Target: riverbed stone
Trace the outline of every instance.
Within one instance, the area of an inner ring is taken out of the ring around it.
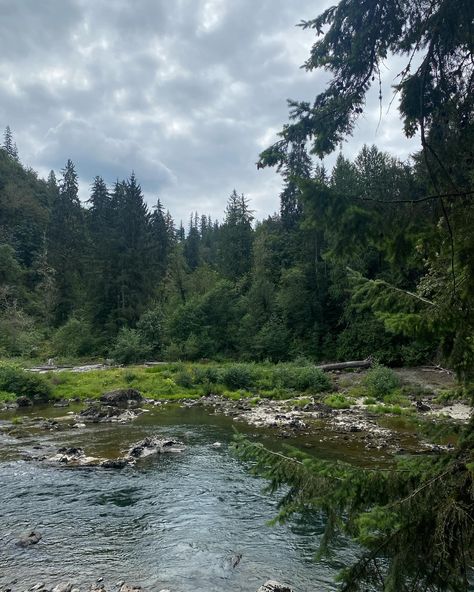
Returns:
[[[145,438],[141,441],[133,445],[129,450],[127,455],[129,459],[137,459],[146,457],[155,454],[160,454],[172,452],[182,452],[184,446],[182,442],[176,440],[164,439],[157,437],[150,436]]]
[[[23,548],[27,548],[38,543],[41,540],[42,536],[39,532],[35,531],[31,531],[23,536],[17,541],[16,545]]]
[[[121,587],[119,592],[141,592],[142,590],[141,586],[132,586],[125,583],[121,585]]]
[[[73,586],[71,582],[64,582],[55,586],[52,590],[52,592],[71,592]]]
[[[273,580],[269,580],[256,591],[258,592],[292,592],[291,588],[285,585]]]

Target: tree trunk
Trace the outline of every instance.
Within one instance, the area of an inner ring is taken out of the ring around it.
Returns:
[[[316,366],[316,368],[323,371],[327,371],[340,370],[354,368],[370,368],[372,364],[372,360],[366,359],[367,360],[351,361],[337,363],[333,363]]]

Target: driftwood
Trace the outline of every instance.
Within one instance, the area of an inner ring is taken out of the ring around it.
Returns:
[[[365,359],[367,360],[351,361],[336,363],[332,363],[316,366],[317,369],[324,371],[342,370],[346,369],[355,368],[370,368],[372,365],[372,359]]]

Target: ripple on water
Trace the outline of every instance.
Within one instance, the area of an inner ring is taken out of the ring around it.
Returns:
[[[263,482],[249,475],[226,447],[212,448],[214,441],[228,442],[231,422],[228,418],[207,417],[200,423],[194,410],[190,423],[181,412],[175,419],[160,414],[154,423],[147,416],[147,424],[133,429],[129,426],[95,426],[80,434],[63,433],[57,437],[61,444],[69,442],[98,452],[123,448],[149,433],[187,437],[187,450],[181,455],[171,455],[149,460],[139,468],[128,468],[121,471],[89,470],[71,470],[9,460],[0,464],[1,505],[0,510],[0,585],[18,579],[18,587],[41,581],[54,582],[67,579],[86,586],[101,575],[110,584],[122,579],[150,588],[168,587],[174,592],[221,592],[223,584],[238,592],[253,592],[265,580],[271,578],[287,582],[300,592],[335,589],[332,580],[336,570],[333,562],[313,562],[317,539],[324,526],[316,521],[309,525],[301,519],[290,525],[269,528],[266,524],[276,513],[276,501],[261,493]],[[16,538],[29,527],[42,531],[43,539],[36,547],[22,550],[14,545]],[[243,555],[237,566],[233,567],[237,553]],[[352,555],[351,549],[345,549],[342,557]]]

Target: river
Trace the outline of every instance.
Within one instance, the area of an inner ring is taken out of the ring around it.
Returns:
[[[284,526],[268,526],[267,522],[275,516],[277,500],[262,492],[265,482],[250,475],[243,464],[234,457],[229,447],[234,423],[224,415],[211,415],[201,408],[185,409],[172,407],[142,415],[132,425],[94,424],[80,430],[28,432],[19,439],[0,435],[0,585],[21,589],[40,581],[52,584],[68,580],[83,588],[102,576],[108,591],[121,579],[153,591],[167,588],[173,592],[253,592],[268,578],[288,583],[298,592],[335,590],[333,579],[338,570],[354,557],[354,549],[343,542],[333,559],[315,562],[314,557],[323,527],[321,520],[306,521],[301,517]],[[181,439],[187,445],[184,453],[159,456],[120,471],[95,468],[75,469],[22,460],[21,455],[39,443],[54,450],[63,445],[83,446],[88,454],[109,457],[117,456],[132,443],[151,433]],[[43,539],[33,547],[21,549],[14,544],[21,534],[33,528],[41,532]],[[42,416],[64,415],[64,410],[51,408],[41,411]],[[259,436],[269,442],[270,434],[261,432]]]

